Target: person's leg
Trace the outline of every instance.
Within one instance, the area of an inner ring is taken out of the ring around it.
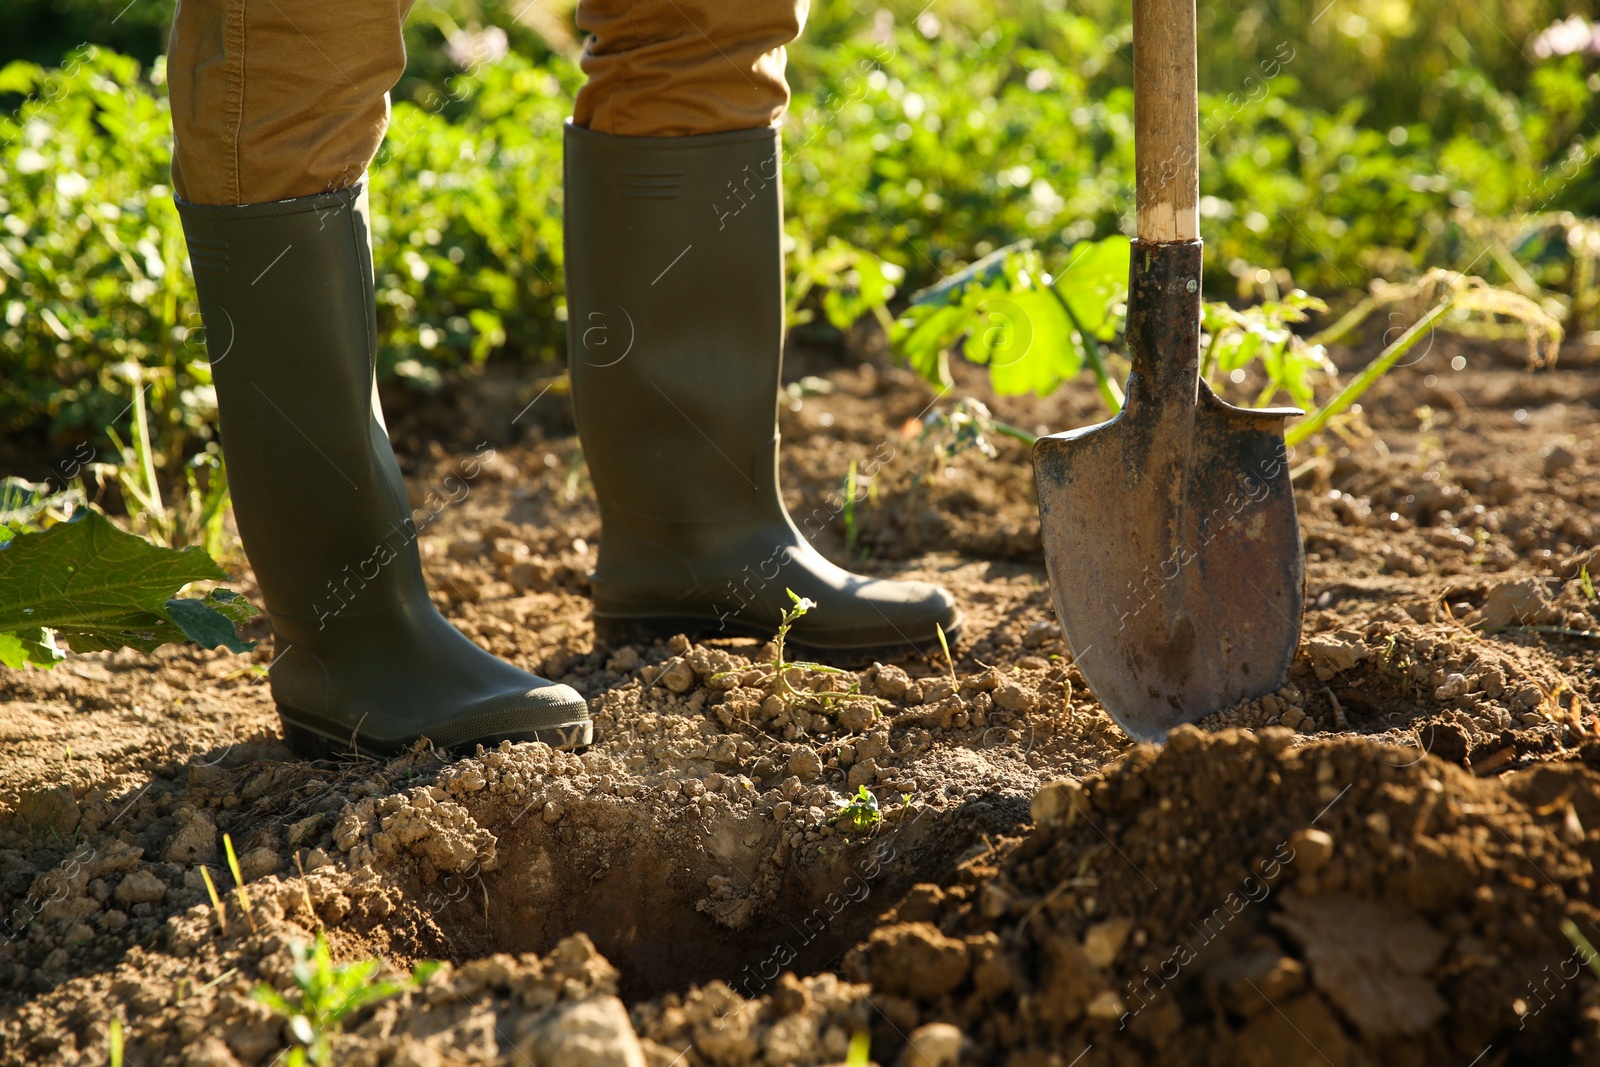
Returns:
[[[391,752],[425,736],[444,748],[529,738],[567,746],[589,742],[592,727],[581,695],[498,660],[469,641],[435,610],[423,581],[414,516],[376,402],[373,270],[362,179],[384,133],[388,90],[405,65],[399,28],[410,0],[185,0],[176,17],[169,69],[174,104],[175,186],[204,319],[235,518],[276,636],[271,685],[291,745],[310,755],[341,745]]]
[[[574,105],[573,124],[600,133],[625,136],[687,136],[768,127],[778,122],[787,106],[790,92],[785,78],[786,46],[802,32],[808,0],[582,0],[577,11],[578,26],[589,34],[580,63],[588,79]]]
[[[795,641],[812,647],[851,651],[933,643],[941,626],[953,640],[961,619],[948,592],[927,583],[871,580],[833,566],[809,542],[834,516],[808,519],[803,534],[784,508],[777,484],[776,415],[784,328],[780,145],[775,123],[788,102],[783,49],[802,26],[804,0],[582,0],[578,22],[593,31],[583,59],[592,81],[581,93],[566,140],[566,256],[570,368],[577,422],[603,519],[598,563],[592,584],[597,632],[613,639],[686,630],[771,634],[790,605],[789,589],[817,605],[791,630]]]
[[[405,53],[401,28],[413,0],[342,0],[320,3],[307,0],[180,0],[169,39],[168,80],[175,139],[173,175],[177,197],[195,204],[257,204],[334,191],[361,181],[382,140],[388,120],[388,92],[404,71]]]

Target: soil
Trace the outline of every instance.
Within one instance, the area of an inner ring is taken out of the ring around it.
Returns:
[[[833,672],[796,668],[788,680],[828,695],[787,701],[776,695],[771,646],[743,639],[596,648],[585,595],[599,524],[565,404],[541,385],[492,373],[457,393],[390,405],[416,503],[439,512],[421,541],[438,603],[465,632],[501,656],[575,686],[590,699],[598,740],[580,755],[511,744],[451,762],[425,746],[397,758],[297,762],[282,744],[264,676],[271,640],[246,657],[178,648],[156,655],[75,655],[53,672],[0,672],[0,903],[0,1065],[108,1063],[111,1020],[122,1021],[127,1063],[235,1066],[286,1062],[295,1031],[251,992],[292,988],[297,948],[322,931],[337,962],[376,958],[397,981],[426,959],[445,966],[329,1027],[337,1064],[772,1065],[864,1062],[895,1065],[1600,1063],[1600,992],[1565,924],[1600,941],[1594,867],[1600,851],[1599,611],[1581,575],[1600,571],[1594,546],[1600,513],[1600,348],[1569,341],[1555,369],[1526,370],[1519,346],[1443,337],[1378,385],[1355,414],[1294,458],[1308,564],[1306,636],[1286,687],[1175,733],[1165,747],[1131,744],[1088,692],[1053,619],[1024,444],[995,436],[996,458],[923,432],[937,396],[863,336],[792,358],[782,425],[790,505],[826,554],[873,574],[935,578],[955,592],[969,619],[952,666],[939,654]],[[1092,391],[999,400],[965,367],[955,390],[1029,431],[1093,422]],[[846,511],[840,497],[852,458],[871,492]],[[865,786],[877,814],[842,806]],[[223,835],[237,853],[244,893],[229,872]]]

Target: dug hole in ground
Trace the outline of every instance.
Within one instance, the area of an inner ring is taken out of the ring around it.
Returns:
[[[468,634],[502,656],[575,686],[591,700],[598,741],[580,756],[519,744],[450,763],[423,749],[396,758],[300,763],[283,746],[263,678],[270,640],[248,658],[208,652],[74,656],[57,671],[1,673],[0,1064],[106,1064],[116,1018],[129,1064],[285,1064],[294,1028],[251,995],[260,984],[292,989],[293,948],[323,931],[337,962],[378,957],[396,978],[427,958],[447,961],[423,981],[351,1014],[329,1032],[336,1064],[678,1065],[933,1064],[1539,1064],[1600,1062],[1600,995],[1564,923],[1600,941],[1592,871],[1600,846],[1595,607],[1579,573],[1597,568],[1596,351],[1570,343],[1555,370],[1525,372],[1520,347],[1443,338],[1365,397],[1365,411],[1296,456],[1309,577],[1305,639],[1286,688],[1178,732],[1164,748],[1131,744],[1090,695],[1052,621],[1025,447],[1001,439],[999,459],[936,453],[907,426],[933,399],[928,387],[863,343],[848,353],[799,354],[782,428],[792,509],[836,560],[848,553],[838,494],[851,458],[872,466],[876,488],[849,516],[858,568],[945,582],[969,618],[952,673],[939,655],[792,679],[832,696],[799,702],[778,697],[759,640],[595,648],[585,592],[599,525],[565,412],[545,400],[506,446],[523,383],[491,380],[399,410],[392,421],[419,501],[471,458],[477,472],[424,535],[425,561],[441,606]],[[1021,427],[1059,428],[1092,418],[1093,393],[1074,385],[1049,400],[993,398],[969,367],[958,386]],[[248,907],[223,858],[223,833],[237,847]],[[878,813],[840,807],[865,785]],[[213,909],[202,867],[224,901]]]

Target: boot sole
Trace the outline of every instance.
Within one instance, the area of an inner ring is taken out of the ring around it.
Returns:
[[[633,644],[647,644],[682,634],[693,640],[709,637],[749,637],[770,640],[775,631],[770,627],[684,615],[645,616],[604,616],[595,614],[593,620],[597,643],[611,647]],[[848,666],[943,651],[936,636],[920,641],[898,641],[865,645],[827,646],[792,638],[787,643],[787,648]],[[945,631],[946,640],[953,651],[960,639],[964,623],[960,618]]]
[[[333,759],[351,755],[393,756],[408,749],[418,738],[402,742],[382,742],[357,734],[338,738],[294,718],[280,705],[279,712],[284,741],[296,757],[307,760]],[[478,745],[491,750],[507,739],[515,743],[538,741],[560,750],[577,750],[591,745],[593,738],[593,723],[588,719],[570,724],[480,738],[457,743],[444,748],[445,753],[457,758],[474,754]]]

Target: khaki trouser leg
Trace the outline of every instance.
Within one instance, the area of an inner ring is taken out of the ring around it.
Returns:
[[[173,180],[178,197],[198,204],[251,204],[306,196],[348,187],[361,179],[380,146],[388,121],[388,92],[404,71],[405,57],[401,28],[413,0],[180,0],[169,43],[168,77],[175,137]],[[790,96],[784,79],[785,45],[799,35],[808,0],[582,0],[577,21],[590,34],[581,63],[590,78],[576,100],[574,122],[600,132],[633,136],[695,135],[770,125],[780,117]]]
[[[401,28],[413,0],[180,0],[169,42],[169,86],[175,135],[174,186],[179,197],[192,203],[229,205],[275,201],[341,189],[359,182],[381,143],[388,120],[388,92],[404,70],[405,56]]]
[[[810,0],[581,0],[576,21],[589,34],[580,63],[588,78],[575,103],[573,123],[604,133],[629,136],[697,135],[768,126],[779,120],[790,99],[785,77],[786,45],[800,35]]]

